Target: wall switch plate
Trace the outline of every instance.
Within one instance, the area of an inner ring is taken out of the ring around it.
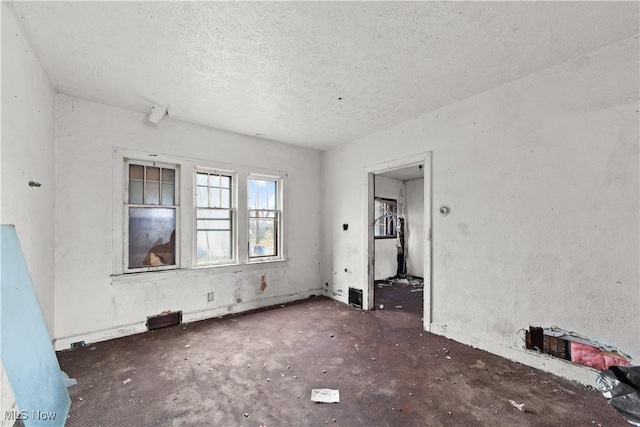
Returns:
[[[207,295],[207,300],[208,302],[212,302],[214,299],[214,294],[213,292],[209,292]]]

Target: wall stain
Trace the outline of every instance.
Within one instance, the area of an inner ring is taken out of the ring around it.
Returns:
[[[234,298],[237,304],[242,302],[242,281],[241,277],[236,279],[236,284],[234,290]]]
[[[591,63],[591,59],[590,57],[585,55],[576,59],[575,59],[569,63],[567,67],[567,71],[571,72],[575,72],[587,67],[592,64]]]
[[[461,234],[462,234],[465,236],[467,236],[471,234],[471,232],[467,224],[463,223],[458,223],[457,227]]]
[[[264,292],[267,287],[266,278],[266,274],[263,274],[261,278],[260,292]]]
[[[635,121],[626,119],[621,125],[617,140],[610,153],[607,161],[604,182],[605,185],[618,187],[620,184],[637,181],[637,175],[634,176],[634,161],[637,161],[637,130]]]

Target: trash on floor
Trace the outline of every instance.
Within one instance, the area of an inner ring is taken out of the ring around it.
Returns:
[[[600,373],[596,379],[596,388],[620,414],[623,418],[631,424],[636,426],[640,426],[640,367],[636,366],[612,366],[612,367]]]
[[[312,389],[311,394],[311,401],[315,402],[324,403],[340,403],[339,390],[329,389]]]
[[[509,400],[509,403],[515,408],[522,412],[526,412],[525,405],[522,403],[519,404],[513,400]]]
[[[401,276],[396,276],[385,279],[381,279],[375,280],[375,284],[376,284],[378,288],[404,288],[410,285],[414,288],[424,288],[424,279],[420,277],[407,275],[403,275]]]
[[[403,286],[408,286],[409,284],[409,279],[403,278],[399,278],[394,280],[395,284],[397,284]]]
[[[414,287],[418,287],[420,288],[424,287],[424,282],[423,278],[417,277],[412,277],[410,280],[410,284]]]

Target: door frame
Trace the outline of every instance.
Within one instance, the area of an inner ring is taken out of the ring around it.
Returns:
[[[365,265],[363,282],[368,285],[363,288],[366,293],[363,297],[364,308],[370,310],[374,309],[375,254],[374,221],[375,216],[374,207],[375,182],[374,175],[392,170],[415,166],[422,164],[424,168],[424,183],[423,187],[424,203],[424,233],[423,237],[424,253],[423,259],[424,277],[423,306],[423,328],[427,331],[431,330],[433,308],[432,303],[432,191],[432,151],[411,156],[379,163],[365,168],[365,204],[364,208],[365,216],[365,224],[364,261]]]

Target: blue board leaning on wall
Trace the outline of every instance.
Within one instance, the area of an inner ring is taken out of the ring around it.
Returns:
[[[16,401],[17,409],[13,410],[3,409],[3,421],[13,421],[22,420],[25,426],[64,426],[70,406],[70,400],[35,291],[21,247],[17,232],[13,225],[1,225],[0,274],[0,350],[2,362]]]

